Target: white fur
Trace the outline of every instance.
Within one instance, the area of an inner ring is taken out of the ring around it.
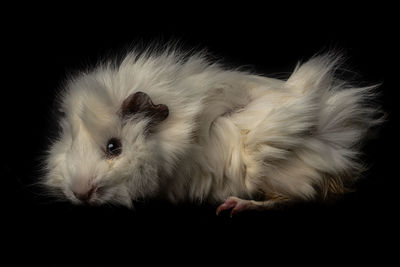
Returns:
[[[362,169],[357,157],[359,153],[359,144],[368,129],[379,122],[375,117],[377,109],[367,105],[372,96],[371,89],[353,87],[335,77],[334,73],[337,66],[337,57],[330,55],[316,57],[298,66],[287,81],[269,78],[235,70],[227,70],[218,64],[207,61],[202,54],[187,55],[172,49],[162,53],[140,53],[132,52],[119,64],[107,63],[71,79],[61,97],[60,108],[66,115],[59,120],[62,130],[61,136],[51,147],[47,160],[47,175],[44,181],[49,188],[58,189],[70,200],[79,203],[71,191],[84,191],[94,185],[104,186],[104,193],[93,196],[92,203],[115,203],[132,207],[132,199],[160,196],[172,201],[221,201],[230,196],[237,196],[251,199],[260,196],[265,199],[278,195],[293,199],[310,199],[316,197],[319,191],[332,181],[346,183],[356,180]],[[118,112],[124,99],[136,91],[146,92],[156,104],[162,103],[169,107],[169,115],[150,136],[144,135],[145,119],[132,118],[128,123],[123,124]],[[123,148],[121,155],[112,160],[104,158],[104,150],[107,140],[115,136],[122,140]]]

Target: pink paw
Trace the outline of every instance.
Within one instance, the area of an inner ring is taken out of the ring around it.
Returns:
[[[219,215],[221,211],[232,209],[230,215],[231,218],[234,214],[247,210],[250,210],[255,208],[255,207],[254,203],[250,200],[245,200],[235,197],[229,197],[225,202],[218,207],[216,211],[216,215]]]

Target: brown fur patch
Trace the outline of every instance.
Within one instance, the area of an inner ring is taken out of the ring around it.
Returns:
[[[122,117],[126,117],[137,114],[142,114],[147,117],[150,117],[151,119],[150,123],[153,125],[157,124],[162,121],[163,121],[167,118],[169,114],[169,110],[167,106],[163,104],[154,105],[150,97],[146,93],[140,92],[136,92],[124,100],[121,106],[120,112]]]

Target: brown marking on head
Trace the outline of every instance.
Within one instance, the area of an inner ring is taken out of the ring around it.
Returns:
[[[125,118],[137,114],[141,114],[146,117],[150,117],[150,122],[151,126],[155,125],[163,121],[167,118],[169,114],[169,110],[167,106],[163,104],[154,105],[149,95],[143,92],[137,92],[132,94],[123,101],[120,112],[123,118]]]

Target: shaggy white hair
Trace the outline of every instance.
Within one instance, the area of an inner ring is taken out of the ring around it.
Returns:
[[[317,56],[302,64],[298,65],[288,80],[275,79],[236,70],[229,70],[217,63],[210,62],[203,53],[189,54],[172,49],[161,52],[131,52],[120,63],[110,62],[101,64],[92,70],[77,75],[69,81],[60,97],[60,110],[66,114],[60,118],[61,135],[51,146],[46,163],[47,174],[43,182],[50,188],[76,203],[81,202],[74,193],[93,190],[89,203],[115,203],[132,207],[132,200],[158,196],[173,201],[201,201],[221,202],[232,196],[249,199],[266,200],[270,199],[307,200],[320,196],[342,192],[358,178],[364,167],[359,160],[360,144],[369,128],[381,122],[378,109],[372,105],[374,87],[354,87],[334,75],[338,67],[339,57],[332,54]],[[169,112],[168,117],[155,126],[150,135],[145,129],[152,120],[148,117],[135,115],[123,120],[120,113],[122,103],[130,96],[139,91],[149,96],[154,103],[167,105]],[[110,138],[118,138],[123,146],[121,154],[111,159],[105,156],[105,148]]]

